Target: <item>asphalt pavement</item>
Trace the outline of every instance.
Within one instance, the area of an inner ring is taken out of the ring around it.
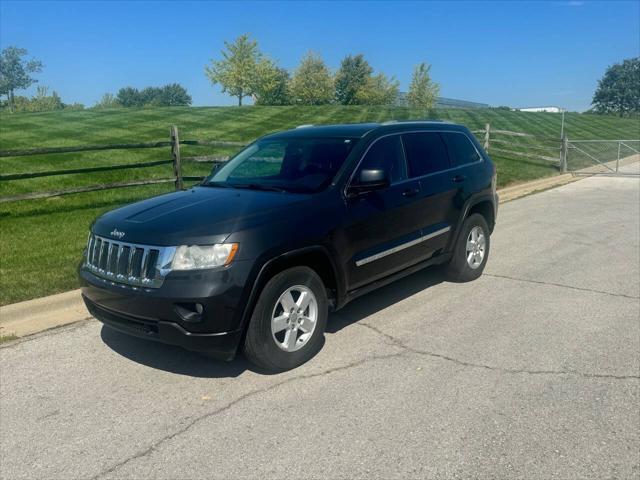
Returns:
[[[640,478],[640,179],[601,177],[587,179],[501,205],[487,270],[479,280],[465,284],[447,283],[439,270],[423,271],[363,297],[330,317],[325,346],[316,358],[294,371],[271,376],[257,372],[242,358],[224,364],[175,348],[131,338],[89,320],[5,344],[0,349],[0,478],[82,479],[309,478]]]

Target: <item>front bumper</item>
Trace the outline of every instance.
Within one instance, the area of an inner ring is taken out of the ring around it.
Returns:
[[[197,333],[189,332],[176,323],[164,321],[149,321],[110,311],[91,301],[83,294],[83,299],[89,311],[93,316],[104,324],[116,330],[134,336],[167,344],[179,346],[188,350],[203,352],[222,360],[230,360],[234,358],[242,335],[242,330],[218,333]]]
[[[169,274],[160,288],[154,289],[133,288],[125,285],[120,285],[96,276],[88,270],[80,268],[79,273],[83,299],[90,313],[103,323],[126,334],[179,346],[189,350],[204,352],[220,359],[229,360],[233,358],[242,338],[242,320],[248,294],[245,286],[249,284],[250,262],[234,262],[233,268],[229,268],[191,273]],[[197,303],[203,307],[203,311],[197,320],[181,315],[179,306]]]

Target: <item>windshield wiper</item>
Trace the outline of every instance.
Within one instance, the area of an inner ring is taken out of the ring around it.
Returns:
[[[266,191],[287,192],[287,190],[283,188],[275,186],[260,184],[255,183],[241,184],[233,183],[229,185],[235,188],[247,189],[256,190]]]
[[[199,185],[201,186],[209,187],[230,188],[234,188],[233,184],[228,184],[224,182],[204,182]]]

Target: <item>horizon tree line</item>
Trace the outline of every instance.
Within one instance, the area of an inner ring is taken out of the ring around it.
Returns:
[[[310,51],[304,55],[293,74],[279,66],[259,49],[257,41],[250,38],[249,34],[243,34],[233,42],[224,42],[225,47],[221,52],[221,59],[211,61],[205,68],[205,73],[213,85],[220,84],[223,92],[238,99],[238,106],[242,106],[244,98],[251,97],[256,105],[320,105],[329,104],[354,105],[393,105],[399,97],[399,81],[380,72],[376,73],[363,54],[348,55],[343,58],[336,74],[332,73],[319,54]],[[432,108],[439,94],[439,85],[432,80],[430,74],[430,65],[423,62],[415,66],[407,99],[410,106]]]
[[[309,51],[292,74],[260,51],[257,42],[245,34],[231,43],[226,41],[221,60],[212,60],[205,68],[205,73],[212,83],[221,85],[223,91],[237,98],[240,106],[244,98],[251,97],[257,105],[317,105],[330,104],[353,105],[391,105],[399,96],[399,82],[393,77],[388,77],[382,72],[376,73],[362,54],[348,55],[342,59],[339,69],[333,74],[318,54]],[[16,91],[25,90],[39,81],[33,76],[43,70],[43,63],[39,60],[29,57],[26,49],[9,45],[0,52],[0,96],[5,96],[7,100],[0,100],[0,110],[16,111],[38,111],[85,108],[83,104],[64,104],[55,89],[50,96],[48,87],[40,87],[32,98],[16,95]],[[634,57],[609,66],[600,80],[592,100],[593,108],[586,113],[615,114],[622,116],[640,116],[640,57]],[[191,97],[181,84],[175,83],[159,87],[147,87],[141,90],[131,87],[121,88],[116,95],[107,93],[95,104],[94,108],[191,105]],[[406,100],[410,106],[432,107],[439,93],[439,85],[431,80],[429,64],[422,62],[415,66]]]

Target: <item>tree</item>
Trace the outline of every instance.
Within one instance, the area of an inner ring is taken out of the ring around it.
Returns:
[[[15,104],[14,99],[14,94],[15,90],[25,89],[38,81],[34,78],[30,75],[42,71],[42,63],[36,59],[27,60],[22,58],[29,54],[26,49],[11,46],[4,49],[0,54],[0,95],[6,95],[10,111],[13,112]]]
[[[286,69],[278,67],[273,61],[265,58],[258,63],[257,68],[257,72],[253,87],[255,102],[256,105],[288,105],[291,101],[289,88],[290,78],[288,71]]]
[[[382,72],[377,75],[367,78],[365,85],[361,86],[355,94],[354,103],[364,105],[390,105],[394,103],[398,96],[399,88],[399,82],[394,78],[388,79]]]
[[[161,106],[159,102],[159,98],[161,93],[161,87],[146,87],[139,92],[139,101],[138,99],[139,106]]]
[[[110,108],[116,108],[121,106],[114,95],[110,93],[105,93],[101,98],[93,107],[97,109]]]
[[[335,96],[338,103],[345,105],[351,105],[360,103],[358,100],[358,92],[369,85],[373,70],[362,54],[359,54],[354,56],[348,55],[342,61],[335,78]]]
[[[246,96],[250,96],[254,94],[253,88],[257,71],[257,67],[262,57],[256,41],[251,39],[246,33],[237,38],[234,43],[225,42],[225,49],[221,53],[224,59],[217,61],[212,59],[210,65],[205,66],[205,72],[207,76],[213,84],[221,84],[223,92],[238,98],[238,105],[242,107],[242,99]]]
[[[37,89],[36,95],[30,99],[30,104],[29,111],[37,112],[59,110],[63,109],[64,105],[56,91],[53,91],[51,95],[48,94],[49,90],[47,86],[38,86]]]
[[[185,88],[177,83],[165,85],[159,89],[157,103],[162,106],[188,106],[192,104],[192,99]]]
[[[407,100],[410,106],[427,108],[431,108],[435,105],[440,89],[439,85],[431,80],[429,72],[430,72],[431,66],[423,62],[415,67],[413,73],[409,91],[407,95]]]
[[[118,92],[115,100],[120,106],[127,107],[158,106],[186,106],[191,104],[192,100],[186,89],[177,83],[165,85],[161,87],[147,87],[140,91],[136,88],[130,87],[121,88]]]
[[[310,52],[303,57],[300,65],[294,74],[291,83],[291,92],[294,103],[306,105],[318,105],[330,103],[334,96],[334,83],[331,74],[329,70],[320,56]]]
[[[601,114],[609,114],[613,113],[621,116],[640,113],[640,57],[623,60],[622,64],[614,64],[607,69],[603,77],[599,81],[597,89],[594,94],[592,103],[594,107],[595,112]]]
[[[139,107],[143,105],[142,97],[140,92],[137,88],[131,87],[124,87],[119,90],[116,95],[116,99],[119,104],[124,107]]]

